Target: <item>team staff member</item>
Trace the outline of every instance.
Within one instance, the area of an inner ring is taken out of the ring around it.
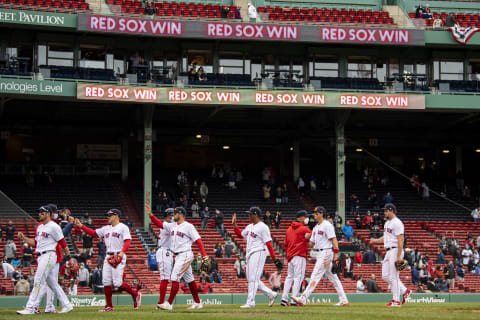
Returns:
[[[298,296],[300,291],[301,284],[304,278],[307,258],[308,244],[308,240],[311,235],[311,230],[306,226],[309,222],[307,210],[299,210],[296,214],[296,220],[290,226],[287,231],[284,245],[286,250],[288,265],[288,269],[287,278],[285,279],[281,304],[283,306],[289,306],[288,300],[291,287],[293,282],[292,296]]]
[[[75,219],[75,225],[79,227],[86,233],[92,236],[104,238],[107,253],[107,257],[104,262],[103,271],[103,282],[106,301],[106,307],[98,312],[105,312],[114,311],[112,301],[113,287],[117,287],[122,290],[127,291],[132,297],[134,301],[134,309],[139,309],[141,302],[141,293],[133,290],[129,284],[123,280],[123,272],[126,265],[127,258],[126,253],[128,251],[131,241],[131,235],[128,227],[120,221],[121,210],[117,209],[110,209],[106,214],[109,224],[95,230],[88,228],[81,223],[79,219]],[[114,268],[108,261],[108,257],[118,254],[122,261]]]
[[[52,211],[50,207],[46,206],[41,206],[38,210],[40,224],[36,230],[35,239],[29,238],[19,231],[18,236],[21,240],[26,242],[31,246],[36,248],[35,251],[38,255],[37,262],[38,266],[34,279],[34,287],[30,295],[25,309],[16,312],[19,314],[24,315],[34,314],[40,303],[41,296],[40,291],[45,283],[52,289],[57,296],[62,306],[60,313],[67,313],[74,309],[58,283],[58,268],[56,274],[54,273],[57,259],[56,248],[58,243],[67,256],[69,251],[60,227],[56,223],[51,220],[51,215]]]
[[[407,289],[400,280],[400,273],[396,268],[395,263],[397,262],[401,263],[403,261],[404,229],[404,225],[400,219],[396,216],[397,210],[395,204],[389,203],[384,206],[384,215],[387,220],[384,226],[384,235],[377,239],[371,239],[369,243],[384,243],[384,247],[386,251],[385,257],[382,264],[382,277],[390,286],[392,293],[392,301],[386,305],[389,307],[400,307],[400,294],[403,294],[403,299],[402,304],[406,303],[406,301],[411,294],[411,290]]]
[[[245,213],[248,213],[251,222],[242,232],[238,227],[236,221],[236,214],[233,215],[232,219],[232,223],[234,227],[234,232],[240,237],[245,238],[247,242],[246,255],[246,267],[248,286],[248,295],[246,304],[241,306],[240,308],[255,308],[255,296],[258,289],[266,295],[269,299],[269,306],[272,306],[278,294],[270,289],[260,280],[265,262],[266,256],[265,245],[269,251],[271,259],[276,260],[275,253],[271,242],[272,242],[270,231],[266,224],[260,220],[261,212],[260,208],[256,207],[252,207]]]
[[[173,310],[172,304],[179,289],[179,281],[183,278],[188,285],[194,300],[194,304],[187,309],[202,309],[203,305],[200,300],[198,293],[198,288],[194,278],[191,266],[194,256],[192,249],[192,244],[196,243],[203,258],[208,258],[198,232],[193,225],[185,220],[186,210],[182,207],[176,207],[174,210],[174,218],[175,224],[169,223],[163,223],[159,220],[159,227],[167,230],[171,236],[170,250],[175,254],[175,260],[170,279],[172,283],[171,290],[168,301],[167,301],[157,307],[164,310]],[[146,212],[152,211],[146,205]]]
[[[160,278],[159,299],[157,307],[158,309],[165,301],[165,297],[173,266],[173,254],[171,250],[171,235],[169,231],[174,227],[175,223],[173,220],[174,210],[172,207],[165,210],[165,221],[161,221],[155,217],[147,205],[147,212],[152,222],[157,226],[161,228],[158,237],[158,248],[156,256]]]
[[[322,278],[324,273],[330,281],[331,281],[335,288],[339,297],[339,301],[335,306],[345,306],[349,304],[348,300],[337,274],[332,273],[332,261],[338,261],[338,244],[333,225],[326,220],[326,209],[320,206],[314,207],[313,215],[317,224],[312,231],[312,234],[310,238],[309,246],[314,248],[317,253],[315,266],[311,276],[310,283],[302,295],[299,297],[292,296],[292,299],[299,305],[305,305],[308,298],[314,290],[318,283]]]

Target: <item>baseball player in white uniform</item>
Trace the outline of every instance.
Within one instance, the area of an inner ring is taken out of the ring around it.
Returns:
[[[403,303],[404,305],[411,294],[411,290],[407,289],[400,280],[400,272],[396,269],[395,264],[397,261],[402,263],[404,254],[403,250],[404,240],[404,226],[401,220],[396,216],[397,210],[395,204],[389,203],[384,206],[384,214],[387,220],[384,226],[384,234],[381,238],[375,239],[371,239],[370,243],[384,243],[384,247],[386,251],[385,257],[382,264],[382,277],[390,286],[393,298],[386,306],[391,307],[400,307]],[[403,300],[400,304],[400,294],[403,294]]]
[[[35,247],[35,251],[38,256],[37,261],[38,265],[34,280],[34,287],[30,295],[25,309],[16,312],[22,315],[34,314],[39,306],[42,297],[40,292],[45,283],[52,289],[57,296],[62,306],[60,313],[66,313],[72,311],[73,307],[66,296],[64,292],[58,283],[58,268],[56,275],[54,268],[57,262],[56,248],[59,243],[64,253],[68,255],[69,251],[61,229],[56,223],[51,220],[52,209],[47,206],[42,206],[37,210],[41,224],[37,227],[35,239],[28,238],[23,233],[19,232],[18,237],[23,241],[27,242],[30,246]]]
[[[172,305],[176,295],[178,293],[180,280],[183,278],[188,285],[194,300],[194,304],[187,309],[202,309],[203,305],[200,300],[198,293],[198,288],[194,278],[191,266],[194,256],[192,249],[192,244],[196,243],[204,260],[208,258],[199,234],[193,225],[185,221],[186,210],[182,207],[175,207],[173,219],[176,223],[162,223],[162,221],[158,220],[160,228],[164,229],[170,233],[170,250],[175,256],[175,260],[170,277],[172,283],[171,290],[168,301],[158,305],[157,308],[165,310],[173,310]],[[146,205],[146,211],[151,212],[150,208]]]
[[[297,304],[301,306],[306,304],[309,297],[316,287],[319,282],[325,274],[334,286],[339,297],[339,301],[335,306],[345,306],[349,305],[348,300],[337,274],[332,273],[332,261],[337,261],[339,250],[334,228],[332,224],[326,220],[326,208],[317,205],[312,212],[314,218],[317,223],[312,232],[310,239],[309,246],[314,248],[312,249],[317,252],[316,261],[311,277],[310,283],[306,289],[300,297],[291,297]]]
[[[156,256],[160,278],[160,288],[159,301],[157,307],[164,303],[168,284],[170,279],[171,274],[173,265],[173,254],[170,248],[171,246],[171,233],[167,230],[171,230],[175,224],[173,221],[174,210],[173,208],[169,208],[165,210],[165,221],[162,222],[152,214],[151,210],[147,211],[149,215],[152,222],[157,226],[161,228],[158,237],[158,248]],[[167,224],[172,224],[168,226]]]
[[[121,210],[117,209],[111,209],[105,214],[108,218],[108,224],[99,229],[93,230],[84,226],[78,219],[75,219],[75,225],[81,227],[84,232],[92,236],[103,237],[105,244],[107,253],[107,257],[104,261],[103,270],[103,282],[106,301],[106,307],[98,312],[107,312],[114,311],[112,301],[113,287],[117,287],[122,290],[127,291],[132,297],[134,301],[134,310],[138,309],[141,304],[141,293],[133,290],[129,284],[123,280],[123,272],[126,265],[127,258],[126,254],[131,242],[131,235],[128,227],[120,221]],[[107,260],[111,255],[119,255],[123,261],[114,268]]]
[[[242,231],[238,228],[236,221],[236,214],[233,215],[232,219],[232,223],[234,227],[234,231],[240,238],[245,238],[247,243],[246,254],[246,269],[248,285],[248,295],[246,303],[239,308],[255,308],[255,296],[258,289],[269,298],[269,306],[271,307],[274,303],[278,293],[271,290],[260,280],[267,255],[265,248],[266,246],[273,261],[277,260],[272,244],[272,240],[269,228],[260,219],[262,212],[260,208],[256,207],[251,207],[247,212],[252,223],[250,224]]]

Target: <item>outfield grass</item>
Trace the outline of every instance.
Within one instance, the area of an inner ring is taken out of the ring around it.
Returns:
[[[330,304],[311,304],[304,307],[281,307],[278,303],[270,308],[264,305],[258,305],[253,309],[240,309],[238,305],[225,305],[205,306],[202,310],[190,311],[186,310],[187,306],[183,305],[175,306],[173,311],[156,311],[153,306],[142,306],[140,310],[133,311],[131,307],[116,307],[114,312],[98,313],[99,308],[87,307],[80,307],[68,314],[62,315],[42,314],[27,316],[22,316],[15,313],[16,309],[0,309],[0,319],[53,319],[84,320],[103,319],[126,320],[177,319],[200,320],[247,320],[264,319],[287,320],[303,320],[316,319],[337,320],[414,319],[480,319],[480,302],[474,303],[419,304],[407,304],[399,308],[388,308],[382,303],[355,303],[345,307],[336,307]]]

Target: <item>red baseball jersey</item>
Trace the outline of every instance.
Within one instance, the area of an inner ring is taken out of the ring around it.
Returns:
[[[302,223],[297,222],[293,222],[288,229],[286,234],[285,243],[285,247],[287,255],[287,260],[289,261],[295,256],[299,256],[307,258],[308,245],[308,241],[309,240],[305,239],[305,234],[312,232],[307,226]]]

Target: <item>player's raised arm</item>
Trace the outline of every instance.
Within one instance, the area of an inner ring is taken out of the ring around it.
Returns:
[[[25,236],[22,232],[18,232],[17,235],[20,240],[25,242],[30,246],[34,248],[35,246],[35,240],[33,238],[29,238]]]
[[[234,227],[234,231],[235,233],[238,237],[243,238],[241,230],[238,228],[237,223],[236,214],[235,211],[232,217],[232,224]]]
[[[153,214],[149,205],[145,205],[145,209],[151,220],[156,226],[162,228],[163,230],[163,222],[159,219]]]
[[[86,233],[92,236],[98,237],[96,236],[98,236],[95,230],[93,230],[83,225],[77,217],[74,222],[75,222],[75,226],[79,227]]]

